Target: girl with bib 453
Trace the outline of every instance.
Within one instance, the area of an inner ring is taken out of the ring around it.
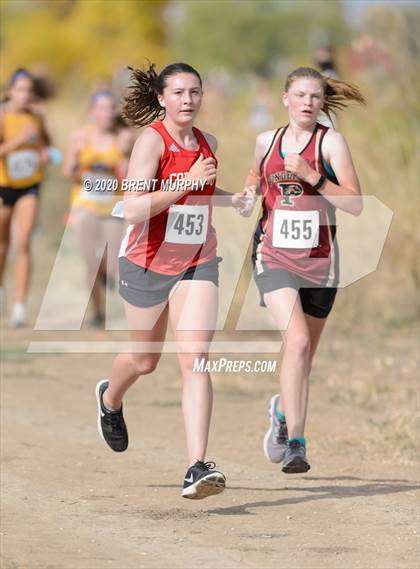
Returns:
[[[124,197],[124,215],[130,225],[120,248],[120,294],[123,299],[132,341],[143,349],[117,355],[109,378],[97,384],[98,424],[100,435],[115,452],[125,451],[128,445],[128,434],[122,412],[122,399],[127,390],[141,376],[151,373],[158,365],[169,319],[174,333],[183,380],[182,407],[187,441],[189,466],[183,481],[182,497],[200,499],[224,491],[225,475],[205,460],[212,406],[212,385],[209,373],[194,371],[194,360],[207,357],[216,324],[218,304],[218,258],[216,254],[216,234],[212,224],[212,195],[227,195],[231,205],[240,210],[248,205],[247,191],[233,195],[216,188],[216,138],[193,126],[202,101],[202,83],[199,73],[186,63],[168,65],[158,76],[152,64],[147,71],[135,70],[130,92],[126,99],[124,115],[133,126],[147,126],[138,138],[131,155],[127,177],[137,188],[126,191]]]

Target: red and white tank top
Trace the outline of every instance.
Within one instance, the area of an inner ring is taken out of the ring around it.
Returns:
[[[212,213],[211,198],[216,186],[215,181],[184,195],[170,207],[146,221],[129,226],[121,245],[119,256],[124,256],[134,263],[149,270],[168,275],[176,275],[183,272],[188,268],[212,260],[216,255],[217,242],[215,230],[212,226]],[[199,145],[198,149],[193,151],[181,147],[168,132],[161,120],[149,126],[158,132],[164,141],[164,150],[155,176],[156,182],[152,191],[164,190],[178,178],[183,178],[202,153],[204,158],[215,157],[206,139],[200,130],[193,126],[193,131]]]
[[[267,153],[261,163],[263,202],[263,214],[259,222],[254,238],[254,258],[257,274],[261,274],[266,269],[283,268],[320,286],[336,286],[338,281],[338,248],[335,241],[336,227],[335,208],[309,184],[300,179],[292,173],[285,170],[282,149],[282,139],[288,126],[277,130]],[[322,158],[321,143],[329,127],[317,123],[310,139],[300,154],[312,168],[337,184],[335,175]]]

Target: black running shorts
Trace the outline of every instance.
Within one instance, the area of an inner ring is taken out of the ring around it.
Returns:
[[[27,188],[17,189],[13,188],[4,186],[0,187],[0,204],[9,207],[13,207],[19,199],[27,195],[34,195],[35,197],[39,197],[39,183]]]
[[[254,269],[254,278],[260,293],[261,299],[260,305],[265,307],[264,294],[283,288],[292,288],[298,291],[304,313],[317,318],[326,318],[330,312],[333,306],[337,292],[337,288],[317,286],[312,282],[305,279],[285,269],[272,269],[266,268],[263,272],[258,275]]]

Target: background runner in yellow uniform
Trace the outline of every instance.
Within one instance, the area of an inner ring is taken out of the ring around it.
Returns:
[[[115,282],[117,267],[117,259],[123,225],[122,219],[111,216],[112,209],[120,198],[120,182],[126,171],[129,156],[133,143],[132,135],[129,129],[118,124],[116,104],[113,94],[108,90],[96,92],[91,98],[89,112],[90,123],[73,133],[63,168],[63,175],[76,181],[71,196],[72,218],[78,238],[80,250],[85,262],[88,287],[92,289],[92,299],[94,307],[93,326],[101,326],[104,321],[104,312],[103,285],[107,282],[111,289]],[[102,263],[98,273],[97,248],[107,241],[107,267]]]
[[[49,160],[48,147],[50,140],[43,118],[33,110],[31,106],[34,99],[34,79],[28,71],[21,68],[13,73],[8,84],[6,99],[0,109],[0,305],[3,304],[3,277],[10,240],[12,221],[16,229],[17,245],[15,268],[15,303],[12,309],[11,322],[15,327],[26,324],[26,305],[31,273],[31,238],[38,213],[40,185],[44,177],[44,169]]]

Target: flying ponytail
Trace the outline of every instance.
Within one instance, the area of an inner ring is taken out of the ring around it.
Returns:
[[[124,99],[123,103],[122,114],[123,117],[129,125],[137,127],[145,126],[165,116],[165,110],[160,104],[158,100],[158,95],[162,95],[163,91],[166,86],[166,79],[171,76],[181,73],[190,73],[195,75],[200,81],[200,86],[202,86],[201,78],[198,72],[194,68],[187,64],[183,63],[175,63],[164,68],[159,75],[156,73],[154,64],[150,64],[147,70],[128,68],[133,72],[131,77],[132,83],[128,88],[129,92]]]
[[[157,82],[158,76],[155,70],[155,65],[151,64],[147,70],[129,68],[132,72],[131,80],[132,82],[128,88],[129,92],[124,99],[122,110],[122,116],[130,126],[140,127],[145,126],[164,115],[164,110],[160,105],[157,96]]]
[[[287,92],[295,79],[300,78],[310,78],[319,80],[322,84],[324,89],[324,105],[322,110],[329,116],[331,111],[341,110],[347,107],[349,101],[354,101],[362,105],[366,104],[366,100],[357,87],[346,82],[328,77],[324,76],[317,70],[309,67],[300,67],[291,72],[287,77],[284,90]]]

